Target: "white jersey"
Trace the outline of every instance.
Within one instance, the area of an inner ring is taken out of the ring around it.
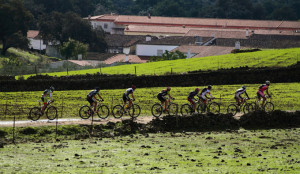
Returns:
[[[240,95],[246,92],[246,89],[241,88],[239,89],[235,92],[235,95]]]
[[[213,98],[211,94],[209,89],[205,88],[201,91],[200,95],[204,100],[207,93],[208,94],[209,94],[211,98]]]

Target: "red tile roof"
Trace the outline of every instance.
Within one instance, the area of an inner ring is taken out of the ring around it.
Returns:
[[[246,36],[246,30],[237,30],[231,29],[233,30],[227,29],[191,29],[191,30],[187,32],[185,36],[196,36],[207,37],[224,38],[231,38],[244,39],[248,38]],[[248,31],[248,36],[252,35],[251,34],[251,31]]]
[[[27,34],[27,38],[34,38],[38,36],[39,35],[39,31],[37,30],[28,30]]]
[[[112,64],[118,62],[125,62],[125,59],[126,55],[124,54],[118,54],[104,61],[107,64]],[[133,63],[146,63],[147,61],[148,60],[144,60],[140,57],[136,55],[128,55],[128,58],[129,56],[128,62]]]
[[[190,29],[189,28],[177,27],[158,26],[152,26],[134,25],[128,25],[125,29],[125,33],[152,33],[169,34],[176,34],[183,35],[187,33]]]

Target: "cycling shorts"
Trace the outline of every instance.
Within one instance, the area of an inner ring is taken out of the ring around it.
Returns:
[[[87,97],[87,100],[90,104],[91,105],[95,102],[96,102],[95,98],[91,97]]]
[[[130,100],[129,96],[127,96],[124,92],[123,97],[123,101],[125,102]]]
[[[193,104],[195,104],[195,99],[188,98],[188,101]]]
[[[242,100],[242,98],[240,94],[235,94],[235,99],[237,99]]]
[[[201,99],[203,102],[204,103],[206,104],[207,99],[202,96],[198,98]]]
[[[43,104],[47,104],[48,99],[45,97],[41,97],[41,99],[43,103]]]
[[[161,102],[165,102],[166,100],[166,98],[159,94],[158,93],[157,97]]]
[[[258,98],[262,98],[260,97],[264,98],[265,96],[263,92],[259,90],[257,93]]]

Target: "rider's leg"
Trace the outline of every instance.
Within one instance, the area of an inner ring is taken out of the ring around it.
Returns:
[[[165,100],[165,106],[164,110],[167,110],[168,102],[169,101]]]
[[[94,103],[94,112],[96,112],[97,102],[98,101],[94,101],[93,105]]]
[[[261,105],[261,107],[263,107],[266,100],[266,98],[267,97],[263,96],[263,101]]]
[[[41,113],[44,113],[45,108],[46,110],[47,104],[48,103],[43,103],[43,106],[41,108]]]

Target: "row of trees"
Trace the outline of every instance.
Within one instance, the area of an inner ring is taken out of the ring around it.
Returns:
[[[189,17],[225,18],[252,19],[290,20],[300,20],[300,0],[50,0],[24,0],[25,7],[27,7],[36,18],[41,14],[46,13],[50,13],[54,10],[63,13],[70,11],[77,13],[82,17],[86,17],[89,15],[96,15],[114,12],[119,14],[140,15],[146,15],[149,13],[154,16],[166,16]]]
[[[27,32],[34,21],[35,21],[41,36],[47,42],[57,46],[61,49],[61,54],[67,58],[73,57],[74,55],[70,56],[70,52],[84,54],[87,52],[87,48],[92,51],[103,52],[105,51],[107,46],[104,37],[104,32],[101,28],[93,29],[90,23],[86,20],[85,20],[77,14],[73,12],[69,12],[63,13],[59,12],[41,13],[36,21],[30,11],[25,8],[21,0],[0,0],[0,41],[2,44],[2,49],[1,54],[5,55],[7,51],[10,47],[16,47],[24,49],[27,49],[29,42],[27,38]]]

